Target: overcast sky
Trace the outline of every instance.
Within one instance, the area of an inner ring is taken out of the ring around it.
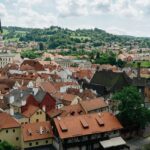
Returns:
[[[10,26],[33,27],[38,27],[42,28],[51,26],[52,25],[57,25],[63,27],[67,27],[71,29],[84,28],[93,28],[95,27],[106,30],[108,32],[118,34],[124,34],[138,36],[146,36],[150,37],[150,0],[0,0],[0,17],[2,20],[2,24],[6,26]]]

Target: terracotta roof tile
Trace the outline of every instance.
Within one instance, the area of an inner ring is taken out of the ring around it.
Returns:
[[[75,98],[77,95],[70,94],[66,93],[62,93],[58,92],[53,96],[59,99],[60,100],[69,101],[67,102],[72,102]]]
[[[72,75],[76,78],[81,79],[85,78],[90,79],[93,77],[94,73],[90,70],[80,70],[76,72]]]
[[[83,109],[87,112],[94,110],[100,109],[101,108],[108,107],[108,106],[104,100],[100,98],[96,98],[94,99],[83,101],[80,102],[80,103]]]
[[[60,109],[54,109],[52,110],[47,112],[47,115],[51,118],[53,118],[59,116],[63,111]]]
[[[39,140],[46,139],[54,137],[53,136],[52,128],[51,127],[50,122],[38,122],[40,123],[35,123],[22,125],[23,133],[22,131],[23,135],[23,139],[26,143],[28,141]]]
[[[26,117],[30,117],[31,116],[39,109],[41,109],[39,107],[31,105],[29,105],[27,109],[28,110],[26,110],[21,114],[24,115]]]
[[[8,114],[3,112],[4,113],[0,113],[0,129],[1,129],[13,128],[20,127],[20,124]]]
[[[71,116],[54,118],[54,122],[55,124],[60,138],[62,139],[75,137],[87,135],[101,133],[108,132],[121,129],[123,128],[122,126],[115,116],[108,112],[104,112],[100,114],[98,113],[90,114],[75,116]],[[100,126],[97,120],[101,120],[104,124],[103,126]],[[84,122],[86,122],[87,127],[84,127]]]
[[[46,92],[51,93],[55,93],[56,91],[56,90],[52,83],[50,82],[45,82],[41,83],[40,87]]]
[[[61,108],[62,112],[60,116],[62,117],[67,116],[73,116],[78,115],[85,114],[85,112],[83,108],[82,108],[80,104],[78,104],[74,105],[64,106],[65,107]]]
[[[43,71],[44,69],[43,65],[41,64],[36,60],[24,60],[22,64],[20,66],[20,70],[30,70]]]

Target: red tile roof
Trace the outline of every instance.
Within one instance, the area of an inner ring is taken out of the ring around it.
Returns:
[[[0,113],[0,129],[1,129],[13,128],[20,127],[20,124],[8,114],[3,112],[4,113]]]
[[[108,112],[104,112],[100,114],[100,113],[89,114],[76,116],[71,116],[54,118],[54,122],[55,124],[60,138],[63,139],[68,138],[81,136],[93,134],[108,132],[121,129],[123,128],[122,126],[115,116]],[[102,123],[103,123],[103,125],[99,124]],[[85,126],[86,124],[86,128]]]
[[[51,138],[53,138],[53,134],[52,129],[50,123],[51,122],[37,122],[39,123],[35,123],[22,125],[23,135],[23,139],[26,143],[28,141],[39,140]]]
[[[55,97],[59,99],[59,100],[63,100],[69,102],[71,102],[78,96],[76,95],[66,93],[62,93],[58,92],[53,96]]]
[[[49,111],[48,110],[47,115],[51,118],[53,118],[59,116],[62,112],[62,110],[60,109],[54,109]]]
[[[43,90],[46,92],[51,93],[55,93],[56,91],[56,90],[52,83],[50,82],[44,82],[40,84],[40,86],[42,89]]]
[[[77,105],[73,105],[65,106],[61,108],[62,112],[60,116],[62,117],[67,116],[73,116],[78,115],[85,114],[85,112],[83,108],[82,108],[80,104],[75,104]]]
[[[39,107],[31,105],[29,105],[27,109],[28,110],[25,110],[22,114],[23,116],[24,114],[24,116],[29,118],[31,116],[39,109],[41,109]]]
[[[20,66],[20,70],[24,70],[22,71],[26,70],[30,70],[43,71],[44,69],[43,65],[41,64],[36,60],[24,60],[22,64]]]
[[[90,79],[93,77],[94,73],[90,70],[80,70],[76,72],[72,75],[76,78],[81,79],[85,78]]]
[[[108,107],[107,103],[102,99],[100,98],[96,98],[94,99],[83,101],[80,102],[80,103],[82,107],[85,111],[86,112],[93,111],[91,110],[96,110],[102,108]]]

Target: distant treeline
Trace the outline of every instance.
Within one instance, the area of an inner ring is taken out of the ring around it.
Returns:
[[[36,28],[31,28],[11,27],[4,27],[4,39],[6,40],[17,39],[18,41],[22,41],[26,42],[33,41],[41,43],[43,43],[45,49],[65,48],[69,48],[78,47],[82,49],[86,47],[98,47],[108,45],[106,46],[111,46],[112,44],[116,44],[123,47],[127,47],[130,49],[133,47],[138,46],[141,48],[150,48],[150,38],[135,37],[129,36],[121,36],[110,34],[106,32],[103,30],[97,28],[93,29],[84,29],[72,30],[61,28],[56,26],[52,26],[49,28],[40,29]]]

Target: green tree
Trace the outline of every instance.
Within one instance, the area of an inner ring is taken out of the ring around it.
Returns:
[[[122,59],[118,59],[117,64],[118,67],[123,68],[125,66],[126,62],[121,60]]]
[[[121,91],[114,94],[113,96],[113,100],[118,100],[118,106],[119,114],[117,115],[119,119],[125,128],[126,127],[131,127],[135,126],[138,129],[144,128],[150,120],[150,113],[148,109],[144,107],[144,102],[141,95],[138,91],[137,88],[130,86],[131,87],[126,87],[121,90]]]
[[[4,141],[0,143],[0,150],[15,150],[15,147],[9,144],[8,142]]]
[[[45,61],[51,61],[51,59],[52,58],[49,57],[45,58],[44,62]]]
[[[25,58],[34,59],[38,57],[39,57],[39,53],[38,55],[35,51],[27,50],[25,52],[24,50],[21,54],[21,57]]]
[[[41,41],[39,44],[39,50],[44,50],[44,45]]]
[[[150,144],[146,144],[143,148],[142,150],[150,150]]]

